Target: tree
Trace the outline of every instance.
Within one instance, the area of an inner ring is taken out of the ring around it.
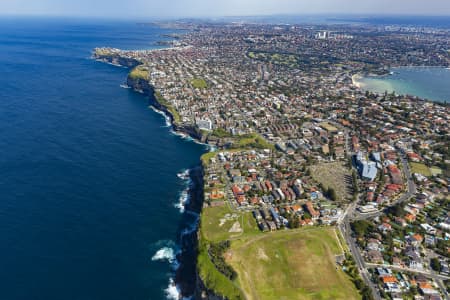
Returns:
[[[355,279],[354,282],[355,285],[358,290],[362,290],[360,289],[363,288],[364,283],[361,279],[357,278],[359,279]]]
[[[430,263],[431,268],[435,271],[439,272],[441,270],[441,266],[440,262],[438,258],[431,258]]]
[[[290,220],[289,222],[291,226],[291,228],[299,228],[300,224],[298,217],[294,215]]]
[[[334,201],[338,200],[337,199],[337,196],[336,192],[333,188],[329,187],[327,191],[327,194],[330,199]]]
[[[313,218],[312,217],[308,212],[305,212],[302,217],[303,217],[304,220],[309,219]]]
[[[353,230],[358,237],[362,237],[364,236],[373,229],[373,225],[367,221],[363,220],[359,220],[352,223],[351,226]]]
[[[366,285],[365,285],[362,290],[361,293],[362,295],[362,299],[365,300],[373,300],[372,292],[371,292],[370,288]]]

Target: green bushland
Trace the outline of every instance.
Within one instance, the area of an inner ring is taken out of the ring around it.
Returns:
[[[221,138],[227,137],[231,137],[232,136],[229,132],[222,128],[216,128],[218,129],[214,129],[211,134],[213,136]]]

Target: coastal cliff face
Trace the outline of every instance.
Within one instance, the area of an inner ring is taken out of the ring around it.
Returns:
[[[155,94],[155,90],[146,78],[137,78],[132,76],[128,76],[127,81],[127,85],[137,91],[145,95],[149,96],[150,104],[159,110],[163,111],[170,118],[174,130],[188,135],[197,140],[204,142],[205,137],[202,134],[194,125],[190,125],[180,124],[175,121],[175,116],[168,107],[160,102]],[[195,300],[226,300],[228,299],[217,295],[212,290],[208,289],[201,278],[197,269],[196,268],[195,281],[195,287],[193,292]],[[191,207],[192,211],[200,213],[203,202],[203,172],[201,171],[199,176],[195,176],[194,181],[200,180],[194,185],[201,187],[190,191],[192,201],[190,205],[195,207]],[[191,245],[196,253],[197,249],[197,241],[198,237],[196,231],[191,238]],[[192,294],[192,290],[187,290],[187,294]],[[182,284],[181,289],[183,293],[185,289]],[[197,191],[197,195],[191,194]]]
[[[211,291],[207,288],[197,272],[196,286],[194,295],[194,299],[197,300],[226,300],[228,299],[223,297],[215,294],[214,291]]]
[[[99,49],[95,49],[93,54],[93,58],[99,60],[103,62],[125,67],[132,68],[133,68],[143,63],[135,59],[131,58],[124,57],[118,54],[105,51],[106,50]]]
[[[144,94],[149,96],[153,95],[154,91],[153,87],[152,87],[146,79],[142,78],[134,78],[128,75],[127,80],[127,85],[136,91]]]
[[[193,124],[185,124],[178,122],[179,116],[174,116],[177,112],[163,99],[157,96],[153,87],[147,78],[137,76],[133,76],[133,70],[127,77],[127,85],[134,90],[149,97],[150,105],[163,112],[170,118],[172,126],[174,130],[188,135],[201,142],[205,142],[206,138],[198,128]],[[183,295],[194,295],[194,300],[227,300],[227,298],[217,295],[211,290],[207,288],[200,276],[197,268],[195,266],[195,275],[190,277],[195,281],[195,285],[189,282],[181,283],[180,287]],[[93,54],[93,58],[104,62],[133,69],[143,64],[139,61],[131,58],[122,57],[110,52],[106,53],[101,49],[96,49]],[[190,210],[200,214],[203,203],[203,171],[201,165],[199,174],[190,174],[196,184],[197,188],[190,190],[191,195]],[[186,237],[184,242],[190,243],[190,249],[195,253],[197,252],[198,240],[197,232],[193,232],[192,236]],[[182,276],[183,270],[183,262],[184,258],[180,256],[181,266],[177,273],[177,277]],[[184,261],[186,265],[193,262]]]
[[[181,124],[175,120],[174,112],[167,106],[159,101],[158,102],[158,97],[155,96],[155,91],[152,85],[144,78],[135,78],[131,76],[128,76],[127,81],[127,85],[137,91],[149,97],[151,105],[157,109],[164,112],[171,120],[172,125],[174,130],[188,135],[195,139],[199,141],[204,142],[204,138],[202,134],[194,125],[188,124]]]

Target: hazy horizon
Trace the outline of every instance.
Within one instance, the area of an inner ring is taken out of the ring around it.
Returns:
[[[300,0],[218,0],[213,2],[205,0],[170,0],[162,1],[128,0],[124,5],[124,1],[112,0],[37,0],[33,1],[23,0],[4,0],[0,9],[0,15],[15,16],[44,16],[112,18],[130,19],[135,18],[199,18],[287,15],[359,15],[363,16],[386,15],[423,16],[450,16],[450,1],[444,3],[440,0],[399,0],[395,2],[388,0],[367,1],[355,0],[316,0],[313,4]]]

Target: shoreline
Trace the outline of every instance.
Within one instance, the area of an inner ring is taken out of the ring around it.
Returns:
[[[446,66],[397,66],[389,68],[389,72],[382,74],[372,74],[356,73],[351,76],[352,86],[363,91],[372,93],[381,97],[385,92],[394,93],[398,96],[413,97],[418,101],[422,101],[435,103],[444,105],[450,101],[441,95],[432,95],[420,92],[423,90],[417,90],[413,89],[411,90],[409,86],[403,86],[402,82],[406,80],[400,75],[402,71],[407,72],[422,72],[421,70],[436,70],[439,72],[445,72],[450,70],[450,67]],[[407,81],[409,85],[419,86],[423,79],[420,79],[412,77],[411,81]],[[398,77],[391,78],[396,75]],[[363,81],[367,78],[367,82]]]
[[[189,298],[198,293],[197,288],[202,285],[198,283],[197,259],[199,220],[203,205],[203,167],[200,155],[198,164],[187,170],[189,183],[186,189],[180,192],[180,198],[184,192],[187,198],[182,204],[179,200],[174,206],[181,212],[182,220],[188,217],[187,215],[192,214],[196,215],[196,221],[191,223],[182,221],[180,225],[185,223],[190,225],[180,227],[177,239],[180,248],[175,257],[177,267],[174,271],[174,278],[170,277],[168,287],[164,290],[168,297],[175,299]],[[131,78],[128,73],[126,84],[130,89],[147,97],[149,101],[149,107],[154,111],[164,117],[166,127],[170,127],[171,132],[183,139],[189,139],[193,142],[203,145],[208,148],[208,152],[212,152],[216,149],[209,144],[202,141],[202,134],[196,130],[191,126],[177,123],[174,115],[170,108],[162,102],[155,89],[148,81],[140,78],[135,79]],[[114,56],[98,58],[94,53],[93,57],[96,61],[109,64],[118,67],[132,69],[142,64],[142,63],[134,59],[131,63],[127,61],[125,66],[116,62]],[[185,276],[184,272],[191,273],[190,276]]]
[[[362,84],[359,80],[363,78],[363,75],[359,74],[354,74],[354,76],[353,74],[351,78],[352,80],[352,85],[359,89],[362,89]]]

